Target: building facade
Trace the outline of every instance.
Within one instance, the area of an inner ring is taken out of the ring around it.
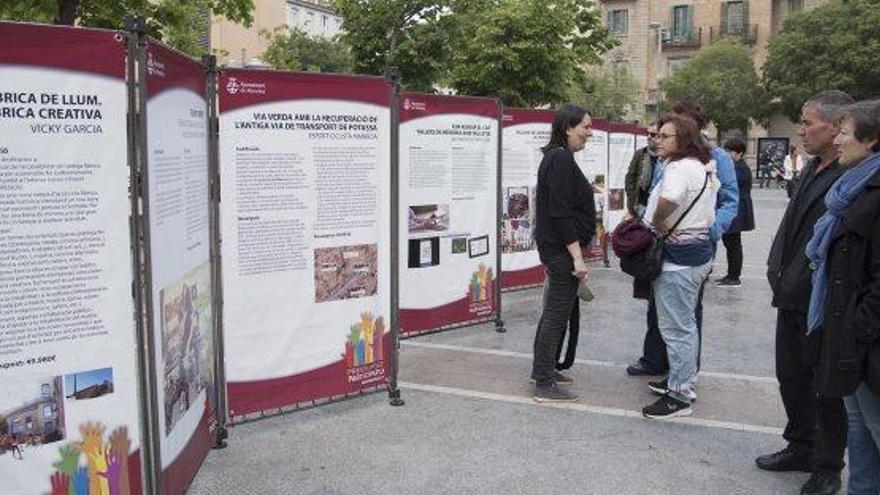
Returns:
[[[264,31],[271,32],[280,27],[296,28],[312,36],[334,37],[341,32],[342,18],[335,14],[328,0],[256,0],[253,14],[254,20],[250,28],[219,18],[213,20],[210,35],[212,52],[217,56],[219,64],[232,66],[255,65],[262,65],[262,55],[268,45],[268,40],[260,33]]]
[[[62,382],[62,377],[57,376],[40,384],[39,389],[34,391],[35,398],[21,405],[10,410],[0,412],[7,422],[7,433],[20,442],[27,440],[42,443],[54,441],[64,438],[64,416]]]
[[[769,39],[782,28],[784,20],[793,13],[817,7],[828,0],[600,0],[607,26],[620,41],[620,45],[605,55],[606,62],[616,66],[625,66],[640,85],[640,97],[644,104],[645,115],[653,115],[661,96],[658,83],[688,61],[697,51],[723,36],[734,36],[751,48],[754,64],[759,74],[767,57]],[[749,154],[754,155],[754,139],[768,136],[792,138],[792,144],[800,144],[795,138],[796,125],[783,115],[774,115],[766,128],[755,127],[749,130]]]

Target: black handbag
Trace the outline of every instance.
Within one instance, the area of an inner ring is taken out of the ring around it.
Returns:
[[[652,243],[642,250],[620,257],[620,265],[623,272],[633,276],[636,280],[649,282],[654,280],[662,271],[665,244],[668,237],[686,216],[700,199],[708,184],[709,174],[707,173],[702,187],[699,193],[690,205],[665,235],[661,236],[652,233],[654,238]]]

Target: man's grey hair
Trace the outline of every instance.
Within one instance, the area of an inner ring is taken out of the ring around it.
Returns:
[[[839,121],[842,108],[855,102],[855,100],[845,92],[837,90],[828,90],[817,93],[806,101],[803,106],[803,110],[810,108],[815,109],[820,119],[827,123],[836,123]]]

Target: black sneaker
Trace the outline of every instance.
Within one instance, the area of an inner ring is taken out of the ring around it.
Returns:
[[[834,495],[838,493],[841,488],[840,472],[816,471],[811,476],[807,482],[802,487],[800,491],[801,495]]]
[[[736,279],[732,278],[726,278],[717,282],[717,285],[723,287],[737,287],[741,286],[741,281],[737,277]]]
[[[664,379],[656,381],[648,381],[648,388],[654,393],[658,395],[665,395],[669,393],[668,384],[668,378],[664,378]]]
[[[574,380],[570,377],[558,371],[554,371],[553,379],[557,384],[562,385],[570,385],[574,383]],[[529,382],[532,384],[536,384],[536,380],[532,377],[530,377]]]
[[[580,397],[560,388],[554,381],[547,385],[537,385],[535,388],[534,401],[541,403],[578,402]]]
[[[626,373],[631,376],[656,376],[663,375],[667,372],[663,371],[659,371],[651,369],[645,366],[642,360],[640,359],[626,368]]]
[[[692,414],[693,409],[690,403],[679,400],[669,395],[665,395],[654,403],[643,408],[642,412],[645,417],[652,418],[669,418],[683,416],[688,416]]]
[[[729,277],[725,275],[724,277],[720,278],[715,281],[717,285],[722,285],[729,280]]]
[[[806,472],[812,472],[810,455],[807,453],[800,452],[790,445],[780,451],[760,456],[755,461],[758,468],[765,470],[779,472],[799,471]]]

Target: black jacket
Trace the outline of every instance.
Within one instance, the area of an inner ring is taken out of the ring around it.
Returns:
[[[827,293],[824,304],[824,317],[822,327],[816,331],[821,344],[816,377],[816,390],[821,396],[838,397],[850,394],[865,380],[875,394],[880,394],[880,297],[880,171],[868,181],[865,189],[848,209],[840,228],[835,231],[826,262],[828,273]]]
[[[589,244],[594,236],[597,222],[593,188],[576,163],[571,152],[563,148],[556,148],[546,152],[539,167],[536,194],[536,222],[534,235],[541,257],[553,252],[565,251],[565,246],[576,241],[584,245]]]
[[[753,207],[751,196],[752,178],[751,170],[747,164],[742,159],[734,163],[739,194],[738,213],[725,233],[736,233],[754,230],[755,226]]]
[[[836,161],[817,175],[816,168],[820,160],[817,156],[805,167],[799,187],[789,203],[773,241],[768,260],[767,276],[773,293],[772,305],[778,309],[806,313],[811,291],[811,271],[804,247],[812,236],[815,223],[826,211],[824,199],[828,190],[844,171]]]

